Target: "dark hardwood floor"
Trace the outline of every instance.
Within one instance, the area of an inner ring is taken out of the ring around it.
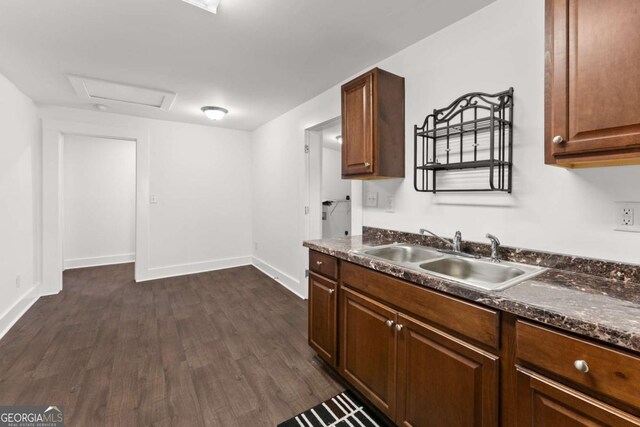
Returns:
[[[306,303],[254,268],[250,266],[136,284],[133,280],[133,264],[69,270],[64,275],[64,291],[57,295],[40,298],[0,342],[0,405],[64,405],[66,426],[272,426],[323,401],[342,390],[339,384],[326,372],[307,345],[306,334],[307,316]]]

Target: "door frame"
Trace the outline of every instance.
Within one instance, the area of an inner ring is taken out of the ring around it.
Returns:
[[[341,115],[333,118],[309,127],[305,129],[305,146],[310,148],[305,149],[304,166],[304,177],[301,181],[301,203],[303,240],[322,239],[321,181],[322,159],[322,131],[335,126],[341,122]],[[351,236],[362,234],[363,221],[363,183],[359,180],[351,180]],[[308,285],[308,278],[309,260],[308,249],[303,247],[301,253],[303,269],[300,274],[300,283]],[[314,175],[314,170],[320,171]]]
[[[63,249],[64,213],[63,173],[64,169],[64,140],[66,135],[83,136],[132,141],[136,143],[136,226],[135,249],[135,281],[144,280],[148,272],[149,249],[148,245],[149,223],[149,173],[150,157],[149,153],[150,141],[148,130],[137,128],[127,128],[57,120],[43,119],[42,125],[43,133],[43,142],[42,189],[43,193],[42,218],[42,237],[43,241],[42,262],[42,273],[43,281],[41,295],[50,295],[59,293],[63,288],[64,253]]]

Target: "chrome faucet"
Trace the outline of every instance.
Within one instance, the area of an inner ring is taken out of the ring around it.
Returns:
[[[454,236],[452,246],[453,244],[453,251],[456,252],[462,252],[461,247],[462,239],[461,232],[457,230]]]
[[[448,245],[452,247],[452,250],[446,250],[438,249],[438,251],[464,257],[471,258],[481,258],[477,255],[474,255],[462,252],[462,238],[460,230],[455,232],[454,238],[450,241],[437,235],[429,230],[422,228],[419,231],[420,235],[429,234],[434,237]]]
[[[452,251],[447,251],[458,255],[468,256],[472,256],[462,252],[461,247],[462,239],[460,230],[455,232],[454,238],[450,241],[446,239],[441,237],[427,229],[421,228],[419,231],[420,235],[429,234],[434,237],[448,245],[452,247]]]
[[[443,238],[429,230],[425,229],[426,228],[421,228],[418,232],[422,235],[428,234],[436,238],[444,243],[449,246],[449,245],[453,247],[455,251],[456,246],[455,241],[453,242],[452,242],[444,238]],[[457,231],[456,236],[461,232]],[[460,246],[458,241],[458,248]],[[460,234],[460,238],[461,240],[461,236]]]
[[[499,252],[500,242],[498,238],[493,235],[489,233],[487,233],[485,237],[489,239],[491,243],[491,261],[494,262],[500,262],[500,256]]]

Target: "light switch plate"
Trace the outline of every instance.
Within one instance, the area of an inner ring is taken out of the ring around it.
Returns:
[[[615,212],[614,218],[615,230],[619,231],[634,232],[640,232],[640,202],[615,202]]]
[[[374,208],[378,206],[378,193],[376,192],[371,191],[366,193],[365,203],[366,207],[374,207]]]

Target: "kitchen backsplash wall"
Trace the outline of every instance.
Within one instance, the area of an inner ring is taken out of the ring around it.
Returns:
[[[597,168],[585,170],[568,170],[544,165],[544,0],[498,0],[493,4],[382,62],[380,67],[406,77],[406,176],[405,180],[367,181],[362,192],[378,192],[378,200],[384,201],[391,195],[394,200],[394,212],[390,213],[383,202],[376,208],[364,208],[364,225],[414,232],[423,227],[445,236],[452,236],[456,230],[461,230],[463,239],[484,242],[487,231],[496,235],[506,245],[640,264],[640,233],[614,231],[614,201],[640,201],[640,166]],[[417,193],[413,187],[413,124],[422,124],[426,115],[436,108],[446,106],[460,95],[474,91],[497,92],[514,86],[514,171],[513,194],[481,193]]]
[[[544,165],[543,149],[544,105],[544,0],[498,0],[489,6],[462,20],[376,64],[371,64],[406,78],[406,178],[364,183],[363,193],[370,191],[378,192],[378,208],[364,208],[363,225],[414,232],[423,226],[445,236],[451,236],[460,229],[464,240],[483,242],[487,232],[497,235],[504,245],[632,263],[640,263],[640,233],[614,232],[614,201],[640,201],[640,166],[568,170]],[[514,173],[513,194],[418,194],[413,188],[413,124],[421,124],[432,109],[445,106],[460,95],[474,91],[498,92],[514,86]],[[306,233],[299,214],[305,205],[289,195],[303,194],[305,129],[340,116],[340,84],[332,88],[259,128],[253,132],[253,236],[260,248],[253,253],[299,282],[298,292],[306,293],[306,282],[303,278],[305,253],[299,246]],[[344,78],[344,83],[372,67],[368,67]],[[354,192],[354,220],[360,204]],[[393,209],[388,209],[386,196],[393,196]],[[299,250],[298,257],[289,256]],[[290,224],[300,224],[295,230]],[[358,182],[352,188],[360,189]]]

